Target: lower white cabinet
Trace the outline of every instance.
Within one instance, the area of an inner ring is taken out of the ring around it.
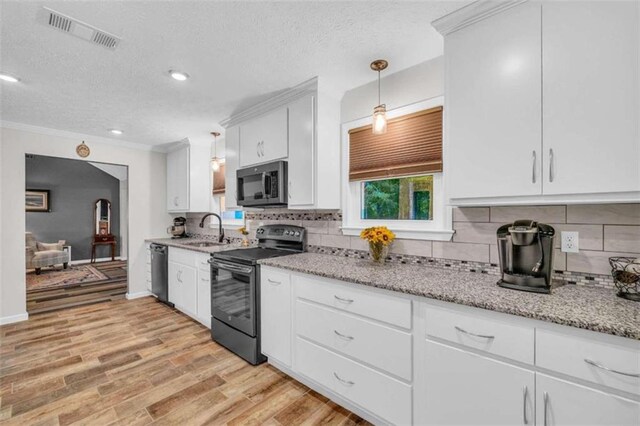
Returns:
[[[284,365],[291,367],[291,337],[292,333],[291,304],[291,286],[289,274],[267,268],[261,268],[260,296],[261,344],[262,353]]]
[[[262,267],[261,288],[262,350],[277,367],[375,424],[420,425],[640,425],[640,354],[640,341],[464,306],[427,299],[270,267]],[[597,362],[600,367],[584,362],[585,358]]]
[[[195,319],[204,325],[210,328],[211,318],[210,274],[207,261],[210,255],[187,250],[169,247],[168,278],[168,294],[169,302],[173,303],[177,309]]]
[[[428,425],[503,425],[534,424],[535,372],[435,342],[427,341],[424,356],[419,360],[425,365],[425,397],[421,404],[416,404],[416,408],[424,411],[422,416]]]
[[[402,425],[412,424],[412,417],[411,400],[412,390],[411,386],[368,367],[301,338],[296,336],[295,357],[296,361],[295,370],[350,401],[362,407],[391,424]]]
[[[637,426],[640,422],[640,403],[597,390],[552,377],[541,373],[536,373],[536,380],[537,424],[544,426],[575,425],[594,425]]]

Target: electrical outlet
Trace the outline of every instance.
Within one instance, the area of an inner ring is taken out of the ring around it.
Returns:
[[[576,253],[579,252],[579,232],[568,232],[564,231],[566,232],[561,232],[561,251],[564,252]]]

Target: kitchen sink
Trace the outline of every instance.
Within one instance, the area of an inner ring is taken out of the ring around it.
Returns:
[[[225,245],[225,243],[214,242],[208,241],[196,241],[192,242],[186,242],[182,244],[184,245],[196,247],[212,247]]]

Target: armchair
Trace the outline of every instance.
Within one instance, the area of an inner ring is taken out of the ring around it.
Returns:
[[[69,253],[63,250],[63,248],[65,241],[61,240],[56,243],[49,244],[38,242],[31,232],[26,232],[26,269],[35,269],[36,274],[39,275],[42,267],[53,266],[57,264],[62,264],[64,269],[66,269],[70,260]]]

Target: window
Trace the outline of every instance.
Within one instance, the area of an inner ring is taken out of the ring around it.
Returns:
[[[442,125],[442,97],[389,111],[388,132],[383,135],[372,135],[370,117],[344,124],[342,144],[343,220],[342,232],[346,235],[358,235],[362,229],[372,226],[387,226],[400,238],[408,239],[449,240],[453,234],[450,208],[446,206],[443,190]]]
[[[368,181],[362,182],[362,203],[361,219],[412,220],[431,220],[433,216],[432,204],[433,192],[433,175],[428,175]]]

